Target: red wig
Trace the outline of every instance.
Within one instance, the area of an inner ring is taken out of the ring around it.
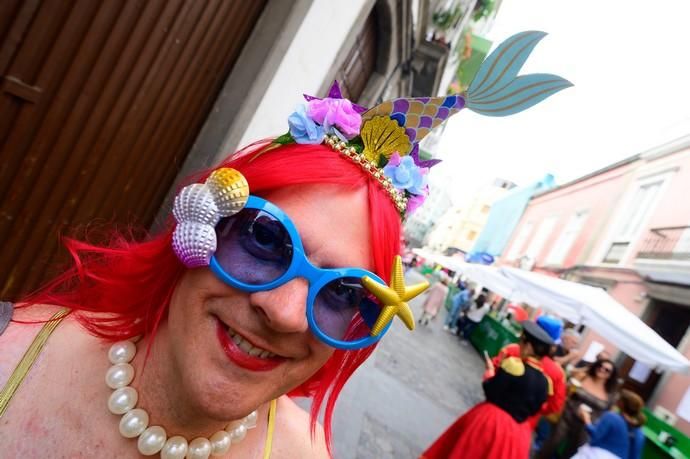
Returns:
[[[53,304],[70,308],[82,325],[91,333],[108,341],[117,341],[148,333],[155,334],[159,324],[166,315],[171,296],[185,269],[172,250],[171,241],[173,222],[171,218],[166,230],[141,242],[134,241],[131,236],[116,233],[108,246],[99,246],[66,238],[65,243],[75,262],[74,267],[52,281],[36,293],[25,299],[25,304]],[[261,195],[286,186],[305,184],[336,184],[349,188],[365,187],[368,191],[371,249],[375,272],[386,281],[390,280],[392,258],[399,252],[400,218],[391,200],[372,176],[358,165],[323,145],[287,145],[257,154],[266,143],[253,145],[223,162],[219,167],[232,167],[240,171],[247,179],[252,194]],[[348,351],[337,350],[322,368],[308,380],[293,391],[290,395],[313,397],[311,424],[313,433],[321,406],[325,402],[325,431],[327,444],[330,450],[332,416],[336,400],[346,381],[373,351],[374,346],[362,350]],[[193,182],[202,181],[211,171],[195,176]]]

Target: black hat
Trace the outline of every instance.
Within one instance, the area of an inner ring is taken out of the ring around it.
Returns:
[[[532,321],[527,320],[521,322],[522,327],[524,332],[534,338],[548,345],[555,345],[554,341],[548,333],[541,327],[537,323]]]

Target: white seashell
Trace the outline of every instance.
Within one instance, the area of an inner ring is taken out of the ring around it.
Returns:
[[[237,170],[230,168],[222,168],[213,172],[206,181],[206,183],[214,197],[215,202],[219,209],[221,217],[227,217],[235,214],[244,208],[249,196],[249,187],[247,182],[243,175]]]
[[[189,268],[204,266],[208,266],[211,258],[216,249],[216,234],[213,226],[196,222],[182,222],[177,225],[173,234],[172,245],[176,254],[183,264]]]
[[[209,187],[204,184],[193,184],[183,188],[175,198],[173,209],[173,215],[178,222],[195,222],[207,224],[213,226],[217,224],[220,218],[219,210],[215,202],[214,197]]]

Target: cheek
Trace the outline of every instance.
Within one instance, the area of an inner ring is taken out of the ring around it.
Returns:
[[[315,342],[311,347],[311,352],[308,358],[303,361],[298,371],[294,375],[293,385],[297,386],[310,378],[319,370],[324,366],[334,353],[334,349],[320,342]]]
[[[314,353],[314,365],[320,368],[331,358],[335,351],[333,348],[319,341],[313,345]]]

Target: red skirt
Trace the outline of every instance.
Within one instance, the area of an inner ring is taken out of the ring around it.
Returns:
[[[493,404],[486,402],[477,405],[461,417],[444,432],[422,455],[420,459],[527,459],[529,456],[532,432],[528,422],[518,423],[505,411]]]

